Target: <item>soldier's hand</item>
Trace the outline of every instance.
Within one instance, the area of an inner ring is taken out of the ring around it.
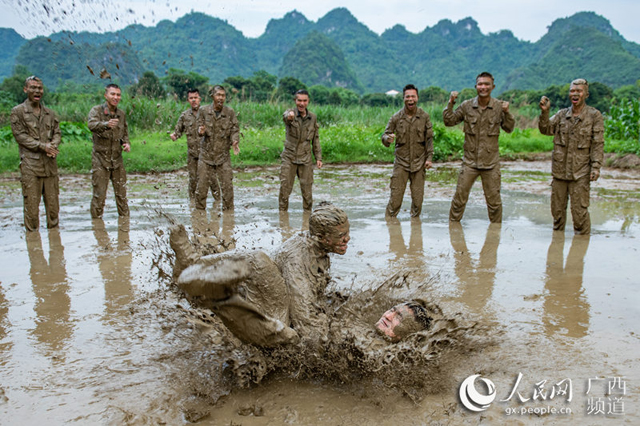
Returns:
[[[295,113],[293,111],[289,111],[286,117],[287,121],[291,122],[292,121],[293,121],[295,117]]]
[[[116,118],[112,118],[114,119],[110,119],[107,123],[107,126],[112,129],[116,127],[118,125],[119,121],[120,120]]]
[[[232,147],[234,155],[238,155],[240,151],[239,148],[239,144],[238,142],[234,142],[232,145]]]
[[[46,143],[45,146],[45,151],[47,156],[53,158],[57,158],[55,157],[59,154],[59,150],[54,146],[49,143]]]
[[[501,107],[504,113],[508,112],[509,108],[509,102],[505,101],[502,101],[502,103]]]
[[[171,133],[170,136],[170,138],[173,140],[171,141],[176,141],[177,139],[176,135],[175,133]]]
[[[540,109],[544,112],[545,112],[549,111],[550,107],[550,100],[546,96],[542,96],[540,101],[539,104]]]
[[[317,168],[320,169],[321,169],[323,165],[322,161],[318,160],[316,163]]]
[[[130,152],[130,145],[129,143],[125,143],[122,145],[123,151],[128,152]]]
[[[428,161],[428,159],[425,163],[425,168],[428,169],[432,168],[432,161]]]
[[[453,104],[452,105],[456,103],[457,98],[459,94],[460,93],[456,91],[452,91],[450,94],[449,104]]]
[[[205,133],[205,125],[204,127],[203,125],[198,127],[198,132],[200,136],[203,136]]]
[[[600,174],[599,170],[592,170],[590,176],[590,180],[593,181],[597,181],[600,175]]]
[[[394,133],[390,133],[392,134],[387,135],[387,141],[390,146],[393,142],[394,143],[396,135]]]

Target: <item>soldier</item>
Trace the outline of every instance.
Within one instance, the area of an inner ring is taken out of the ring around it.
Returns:
[[[412,83],[403,87],[404,108],[393,115],[389,121],[382,137],[382,142],[387,148],[395,141],[395,158],[390,187],[391,191],[385,214],[386,217],[396,217],[400,210],[407,182],[409,179],[412,200],[411,211],[411,217],[417,217],[421,214],[424,192],[425,170],[432,167],[433,145],[433,131],[429,115],[417,106],[419,97],[418,90]]]
[[[93,134],[92,167],[92,173],[93,195],[90,210],[92,218],[102,218],[109,180],[111,180],[114,190],[118,214],[122,217],[130,216],[126,191],[126,173],[123,162],[122,152],[130,152],[130,144],[126,119],[124,111],[117,108],[121,98],[121,90],[117,84],[108,84],[105,89],[104,97],[107,102],[93,107],[88,116],[88,128]]]
[[[59,181],[56,157],[59,153],[58,147],[61,141],[61,134],[58,120],[53,111],[45,107],[41,102],[43,94],[43,84],[40,78],[32,75],[25,80],[24,91],[28,97],[25,102],[13,108],[10,117],[12,133],[19,146],[21,182],[23,196],[24,226],[29,231],[37,231],[39,227],[39,207],[40,199],[44,197],[44,204],[46,212],[48,229],[58,227],[59,217]]]
[[[298,176],[303,200],[303,210],[311,212],[312,204],[313,164],[311,154],[312,149],[316,161],[316,165],[320,170],[323,164],[318,131],[317,116],[307,109],[309,102],[309,93],[305,90],[298,90],[294,96],[297,110],[289,109],[283,115],[286,132],[286,138],[281,156],[282,161],[280,173],[279,210],[284,211],[288,210],[290,196],[296,176]]]
[[[200,136],[204,136],[200,146],[198,166],[198,177],[195,195],[196,199],[196,209],[205,211],[207,195],[210,187],[215,199],[220,190],[222,192],[223,210],[230,210],[234,209],[233,177],[229,149],[233,149],[234,155],[239,155],[239,129],[238,122],[235,112],[230,108],[224,105],[226,98],[226,90],[221,86],[217,85],[212,89],[213,103],[200,108],[197,118],[198,132]]]
[[[459,175],[456,191],[451,205],[449,217],[449,221],[458,221],[462,219],[471,188],[476,179],[480,176],[487,205],[489,218],[492,223],[500,223],[502,219],[502,205],[500,193],[501,180],[500,175],[498,138],[501,128],[508,133],[512,132],[515,126],[514,116],[509,111],[509,103],[491,97],[491,93],[495,86],[493,76],[487,72],[483,72],[476,77],[476,85],[477,97],[464,102],[454,111],[453,106],[459,93],[455,91],[451,92],[449,102],[443,113],[443,118],[445,126],[453,126],[463,121],[465,134],[463,162]]]
[[[190,199],[195,200],[195,194],[197,182],[197,170],[199,155],[201,137],[198,133],[197,124],[197,116],[200,106],[201,98],[198,89],[190,89],[188,92],[188,101],[191,106],[191,108],[184,111],[179,118],[174,130],[170,137],[174,142],[186,133],[188,150],[187,165],[189,180],[189,195]],[[214,197],[218,199],[218,194],[214,192]]]
[[[554,222],[554,230],[564,231],[566,222],[566,211],[569,197],[571,200],[571,210],[575,234],[589,234],[591,227],[590,218],[588,210],[590,194],[590,181],[596,181],[599,177],[603,160],[604,138],[604,126],[602,114],[596,109],[585,104],[589,94],[588,82],[584,79],[577,79],[571,82],[569,96],[571,107],[562,109],[549,119],[550,101],[543,95],[539,104],[541,111],[539,122],[539,129],[542,134],[554,136],[554,148],[552,160],[552,183],[551,210]]]

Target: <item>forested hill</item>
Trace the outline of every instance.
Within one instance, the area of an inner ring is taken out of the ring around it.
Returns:
[[[295,10],[280,19],[271,20],[260,38],[248,38],[225,21],[199,13],[190,13],[173,22],[163,21],[152,27],[133,25],[114,33],[61,33],[25,40],[5,29],[0,34],[5,43],[0,44],[0,57],[4,66],[0,68],[0,79],[9,75],[13,65],[20,64],[42,77],[51,89],[66,81],[81,83],[96,82],[100,69],[105,68],[115,80],[124,85],[133,83],[148,69],[161,76],[170,68],[194,71],[210,78],[210,82],[221,82],[227,77],[239,75],[247,77],[261,69],[280,77],[293,76],[309,85],[316,84],[345,87],[360,92],[383,92],[411,82],[421,87],[438,86],[450,91],[473,86],[475,74],[486,70],[495,74],[498,93],[508,89],[542,89],[553,84],[564,84],[578,76],[603,83],[613,88],[635,83],[640,77],[640,45],[625,40],[606,19],[591,12],[582,12],[553,22],[544,36],[534,43],[519,40],[508,30],[487,34],[481,33],[475,20],[467,18],[455,23],[443,20],[419,33],[412,33],[400,24],[378,35],[357,20],[347,9],[338,7],[314,23]]]

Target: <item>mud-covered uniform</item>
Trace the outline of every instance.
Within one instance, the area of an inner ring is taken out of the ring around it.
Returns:
[[[382,136],[382,143],[387,147],[391,146],[390,135],[395,133],[395,158],[390,187],[390,196],[385,215],[389,217],[396,217],[400,210],[407,182],[409,180],[412,200],[411,211],[411,217],[418,217],[421,213],[424,194],[425,168],[425,162],[432,161],[433,151],[433,133],[432,124],[428,114],[419,107],[414,116],[409,116],[403,108],[391,117]]]
[[[303,209],[310,211],[313,203],[312,192],[314,162],[312,158],[312,150],[316,161],[322,161],[322,156],[316,115],[307,110],[306,116],[302,117],[297,109],[295,110],[286,110],[283,116],[286,132],[286,137],[281,155],[281,160],[279,202],[279,210],[284,211],[288,210],[289,199],[296,176],[298,176],[303,202]],[[290,122],[286,118],[291,111],[295,113],[294,119]]]
[[[189,179],[189,195],[191,199],[195,199],[195,193],[197,185],[197,170],[200,147],[200,142],[202,138],[198,133],[197,116],[198,111],[189,108],[181,114],[175,127],[174,133],[177,140],[184,134],[186,134],[188,151],[187,160],[187,167]],[[218,199],[218,194],[214,192],[214,197]]]
[[[130,144],[126,119],[124,111],[118,108],[114,113],[110,111],[107,102],[92,108],[88,116],[88,128],[93,134],[92,167],[92,173],[93,195],[90,210],[92,218],[101,218],[103,214],[109,180],[111,180],[113,186],[117,208],[119,216],[129,216],[129,210],[126,189],[127,178],[122,155],[124,144]],[[113,128],[107,127],[110,119],[119,119],[118,124]]]
[[[10,117],[11,127],[13,135],[19,146],[21,182],[23,197],[24,224],[27,230],[34,231],[39,228],[39,201],[43,197],[47,220],[47,228],[53,228],[59,225],[59,178],[56,158],[49,157],[45,151],[47,146],[58,147],[61,141],[59,122],[53,111],[40,104],[40,115],[35,115],[28,99],[25,102],[13,108]]]
[[[210,187],[215,200],[221,190],[224,211],[234,209],[233,176],[229,151],[234,143],[239,143],[239,126],[235,111],[225,105],[218,114],[214,109],[213,103],[200,108],[197,117],[197,127],[205,126],[205,134],[200,144],[198,167],[198,177],[196,189],[196,209],[206,210],[207,195]]]
[[[603,118],[600,112],[595,108],[585,105],[583,111],[578,115],[574,117],[572,107],[560,110],[549,120],[549,112],[542,112],[539,121],[539,129],[542,134],[554,136],[554,147],[552,159],[552,183],[551,210],[554,222],[554,230],[565,230],[568,198],[571,198],[571,210],[575,232],[579,234],[589,234],[591,226],[588,208],[590,200],[590,175],[593,170],[599,172],[603,162],[604,136],[604,129]]]
[[[463,162],[459,175],[456,191],[451,205],[449,217],[450,221],[458,221],[462,219],[471,188],[479,175],[481,179],[490,221],[495,223],[502,221],[502,205],[500,193],[501,182],[498,139],[501,128],[508,133],[512,132],[515,126],[515,121],[512,113],[503,111],[501,101],[491,98],[487,107],[483,109],[478,103],[478,97],[463,102],[455,111],[449,103],[443,112],[443,118],[445,126],[453,126],[463,121],[465,134]]]

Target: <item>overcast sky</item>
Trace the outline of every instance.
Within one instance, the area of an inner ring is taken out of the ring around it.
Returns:
[[[434,25],[443,18],[455,21],[471,16],[477,21],[482,32],[486,34],[504,29],[510,29],[517,38],[534,42],[544,35],[547,27],[556,19],[566,17],[580,11],[593,11],[606,18],[628,40],[640,43],[640,0],[584,0],[571,2],[552,0],[383,0],[304,1],[300,2],[272,0],[85,0],[0,0],[0,27],[13,28],[27,38],[65,30],[114,31],[133,23],[151,26],[164,19],[175,20],[193,10],[226,20],[248,37],[257,37],[263,33],[269,20],[273,18],[280,18],[289,11],[298,10],[310,20],[316,21],[334,8],[345,7],[361,22],[379,34],[397,24],[402,24],[410,31],[416,33]]]

